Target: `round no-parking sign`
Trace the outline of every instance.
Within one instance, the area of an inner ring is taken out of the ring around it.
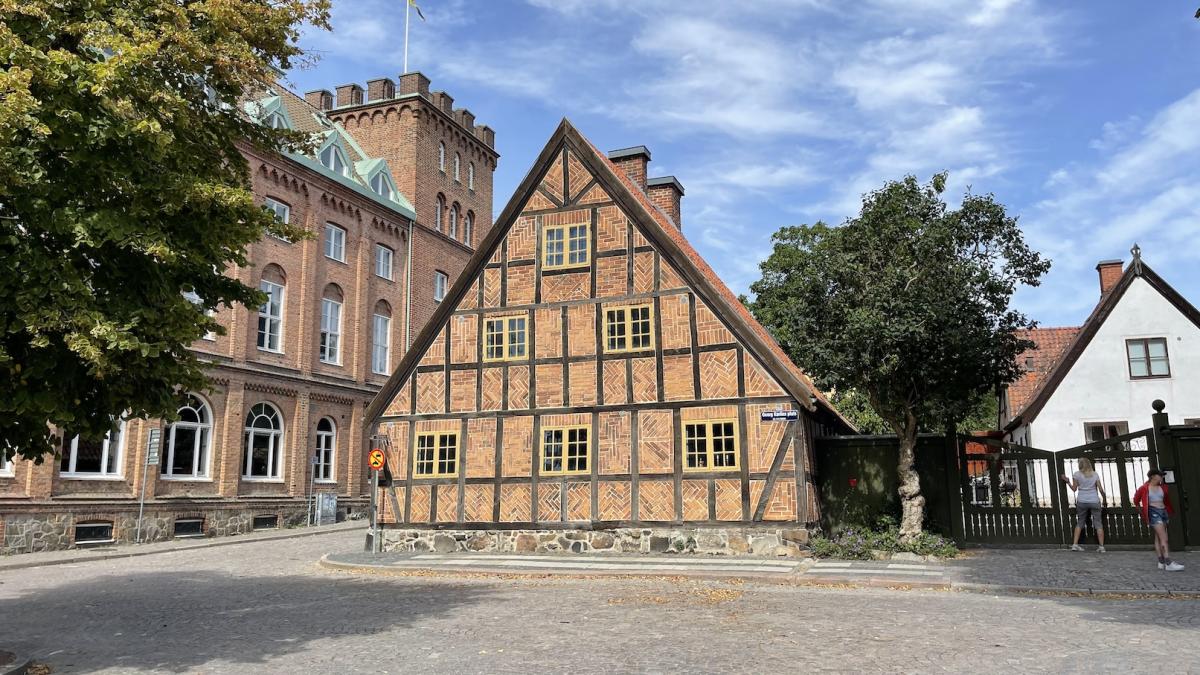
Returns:
[[[368,460],[368,464],[371,470],[379,471],[385,466],[385,456],[381,449],[374,449],[369,453]]]

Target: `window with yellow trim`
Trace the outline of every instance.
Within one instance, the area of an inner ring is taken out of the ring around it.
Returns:
[[[736,422],[732,420],[714,420],[716,421],[685,422],[683,426],[685,456],[684,461],[684,470],[708,470],[713,471],[736,470],[738,466],[738,447]]]
[[[542,465],[540,473],[546,475],[582,474],[589,472],[589,434],[590,430],[588,426],[571,426],[542,428]]]
[[[567,268],[587,265],[590,261],[589,236],[589,226],[585,223],[575,225],[548,226],[544,229],[543,238],[543,269]]]
[[[527,353],[527,324],[525,316],[508,316],[485,320],[484,333],[484,361],[516,360],[525,358]]]
[[[608,308],[605,312],[605,352],[623,352],[653,349],[652,312],[652,305],[642,305]]]
[[[458,472],[458,434],[454,432],[435,432],[417,434],[414,452],[414,477],[437,477],[456,476]]]

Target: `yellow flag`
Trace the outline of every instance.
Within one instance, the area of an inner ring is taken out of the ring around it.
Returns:
[[[423,21],[425,21],[425,18],[420,8],[417,4],[416,0],[408,0],[408,4],[415,9],[419,17]]]

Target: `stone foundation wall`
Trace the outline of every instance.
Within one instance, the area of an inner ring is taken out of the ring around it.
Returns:
[[[715,527],[621,528],[602,530],[563,529],[559,530],[462,530],[384,529],[382,541],[384,551],[428,551],[447,553],[462,551],[520,553],[670,553],[714,555],[799,556],[808,541],[808,531],[802,528],[756,527]]]
[[[113,544],[133,544],[137,539],[137,510],[115,510],[109,506],[65,511],[51,511],[0,514],[0,555],[7,555],[68,549],[76,546],[74,538],[76,524],[101,522],[113,524]],[[253,521],[256,516],[276,515],[280,529],[305,525],[309,517],[307,504],[301,502],[266,506],[234,508],[202,508],[199,504],[182,505],[172,510],[148,505],[142,521],[141,542],[167,541],[174,538],[175,521],[204,518],[203,532],[206,537],[214,537],[243,534],[253,531]],[[339,505],[339,517],[349,517],[366,510],[356,500]]]

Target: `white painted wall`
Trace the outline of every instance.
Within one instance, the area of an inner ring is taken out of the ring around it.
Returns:
[[[1057,451],[1086,443],[1084,424],[1090,422],[1126,422],[1130,432],[1150,427],[1153,399],[1163,399],[1172,424],[1182,424],[1185,418],[1200,418],[1200,329],[1139,276],[1133,282],[1036,418],[1027,428],[1016,429],[1013,436],[1034,447]],[[1130,379],[1125,344],[1127,338],[1166,337],[1171,374],[1169,378],[1137,380]]]

